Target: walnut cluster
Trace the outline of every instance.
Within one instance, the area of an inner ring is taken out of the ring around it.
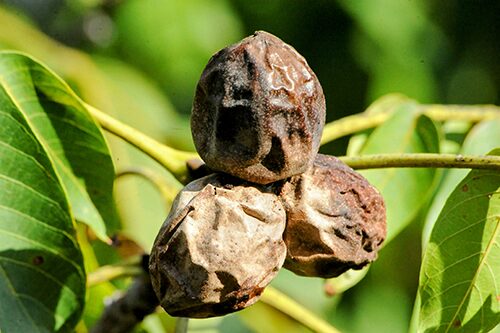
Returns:
[[[385,208],[381,195],[363,177],[334,157],[317,154],[325,117],[325,101],[319,81],[306,62],[293,48],[269,33],[257,32],[238,43],[221,50],[211,58],[200,78],[193,106],[191,126],[195,146],[209,169],[216,172],[189,183],[178,195],[154,243],[150,258],[151,281],[162,306],[170,315],[200,318],[222,315],[242,309],[256,302],[262,292],[282,267],[301,275],[327,278],[337,276],[350,269],[359,269],[376,259],[378,251],[386,235]]]

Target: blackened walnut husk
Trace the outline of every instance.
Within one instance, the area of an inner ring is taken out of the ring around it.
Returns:
[[[267,192],[266,187],[250,185],[227,175],[213,174],[192,182],[181,191],[173,203],[172,209],[155,240],[150,259],[150,272],[152,284],[162,306],[170,315],[197,318],[219,316],[242,309],[256,302],[263,290],[277,273],[284,261],[286,254],[286,248],[282,238],[286,221],[286,215],[281,202],[275,194]]]
[[[350,269],[359,269],[376,259],[378,250],[386,236],[386,216],[383,198],[375,188],[371,186],[365,178],[334,157],[318,154],[312,168],[305,173],[294,177],[285,182],[281,190],[280,196],[284,203],[287,214],[287,225],[284,235],[284,239],[287,246],[287,256],[284,267],[300,275],[328,278],[337,276]]]
[[[319,148],[320,140],[325,119],[325,101],[321,85],[304,58],[290,46],[271,34],[259,30],[251,36],[216,53],[210,60],[202,74],[197,87],[192,111],[191,126],[194,143],[198,152],[209,168],[227,173],[251,182],[265,184],[279,180],[304,172],[311,164]]]

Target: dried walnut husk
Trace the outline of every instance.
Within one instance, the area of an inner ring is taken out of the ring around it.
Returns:
[[[281,189],[280,196],[284,203],[287,214],[287,226],[283,237],[287,247],[287,256],[284,267],[300,275],[328,278],[337,276],[350,269],[359,269],[376,259],[378,250],[386,235],[385,207],[383,199],[377,190],[369,184],[367,180],[336,158],[318,154],[313,166],[306,173],[293,177],[285,182]]]
[[[263,290],[276,274],[283,264],[286,254],[286,248],[282,238],[286,217],[283,206],[275,194],[266,192],[267,188],[247,184],[240,180],[222,174],[213,174],[190,183],[182,190],[174,202],[171,212],[162,227],[155,241],[150,258],[150,273],[153,286],[163,308],[171,315],[198,318],[218,316],[242,309],[256,302]]]
[[[216,53],[210,60],[202,74],[197,87],[192,111],[191,126],[194,143],[198,152],[209,168],[227,173],[248,181],[265,184],[277,181],[304,172],[311,164],[319,148],[320,139],[325,119],[325,101],[320,83],[304,58],[290,46],[271,34],[260,31],[247,38]]]

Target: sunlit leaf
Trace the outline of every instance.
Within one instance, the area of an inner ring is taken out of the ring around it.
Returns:
[[[12,62],[6,61],[3,54],[0,61],[0,168],[0,330],[5,333],[16,332],[71,332],[78,320],[83,309],[85,290],[85,276],[82,257],[75,235],[74,225],[64,189],[39,134],[32,129],[33,114],[23,113],[20,107],[28,107],[29,103],[35,104],[36,100],[27,95],[20,99],[13,98],[13,90],[19,93],[24,89],[28,90],[31,85],[22,84],[32,81],[21,81],[15,86],[5,85],[6,77],[12,79],[20,68],[27,69],[19,55],[7,55]],[[39,122],[43,117],[38,115]]]
[[[406,332],[409,316],[407,309],[412,302],[399,285],[388,285],[379,280],[357,288],[349,305],[343,307],[337,308],[333,316],[333,323],[341,332],[358,333],[397,333]]]
[[[444,137],[441,143],[441,152],[445,154],[458,154],[460,151],[464,141],[472,126],[472,122],[461,120],[450,120],[443,123],[442,128],[443,133]]]
[[[117,227],[117,218],[112,197],[113,190],[114,168],[103,136],[81,102],[65,83],[49,70],[32,59],[19,53],[9,52],[0,52],[0,84],[4,89],[5,97],[23,116],[48,155],[62,183],[75,218],[91,226],[100,238],[106,239],[106,227],[113,229]]]
[[[495,327],[500,321],[500,303],[498,298],[500,293],[500,173],[488,170],[472,170],[460,183],[450,195],[433,228],[423,259],[420,277],[419,293],[420,297],[419,332],[486,332]],[[492,153],[499,156],[500,150],[496,150]]]
[[[249,329],[243,322],[238,315],[242,312],[238,312],[221,317],[208,318],[204,319],[189,319],[188,327],[188,331],[194,333],[231,333],[235,332],[248,333],[253,333],[254,331]]]
[[[160,141],[179,147],[188,148],[192,145],[189,131],[186,121],[178,121],[168,100],[146,76],[119,61],[101,57],[96,58],[95,64],[85,53],[64,46],[51,39],[23,20],[0,5],[0,20],[7,29],[0,29],[0,45],[3,41],[11,48],[22,50],[37,57],[72,83],[89,104],[95,105],[107,113]],[[163,204],[164,200],[155,188],[145,180],[135,177],[128,177],[116,183],[115,192],[125,233],[132,237],[148,250],[151,246],[156,233],[168,213]],[[173,177],[148,157],[120,139],[109,135],[107,138],[114,154],[114,162],[118,170],[140,166],[154,170],[161,178]],[[205,63],[208,57],[201,57]]]
[[[387,210],[388,232],[386,243],[408,225],[425,203],[425,201],[433,192],[438,173],[435,169],[425,168],[391,168],[389,169],[365,170],[361,172],[382,194],[386,203]],[[428,117],[419,115],[416,104],[408,103],[399,107],[391,118],[382,125],[374,130],[368,138],[360,152],[360,155],[382,153],[439,153],[439,136],[437,128]]]
[[[252,331],[257,333],[276,332],[305,333],[309,333],[311,331],[299,324],[292,318],[289,317],[268,305],[262,302],[259,302],[244,310],[238,314],[244,323],[248,325],[252,330]]]
[[[300,276],[286,269],[281,269],[277,276],[273,280],[271,284],[274,288],[284,293],[289,297],[308,309],[316,313],[320,313],[324,312],[337,302],[337,299],[333,299],[325,290],[324,285],[325,280],[321,278],[316,278]]]
[[[460,152],[465,155],[483,155],[495,148],[500,147],[500,119],[488,120],[475,125],[466,137]],[[451,169],[446,171],[444,178],[440,185],[427,215],[423,235],[423,242],[425,247],[434,224],[448,197],[458,184],[465,176],[469,171],[465,169]]]
[[[340,294],[353,287],[359,283],[367,275],[370,266],[367,266],[360,270],[349,270],[338,277],[332,278],[325,280],[324,284],[324,288],[325,292],[333,296]]]
[[[439,132],[434,123],[428,118],[420,114],[416,103],[403,96],[394,94],[385,96],[376,101],[367,109],[367,113],[379,113],[386,112],[392,114],[391,118],[375,129],[358,134],[351,138],[348,149],[348,155],[355,155],[385,153],[400,153],[439,152]],[[433,169],[414,168],[408,169],[395,168],[391,169],[367,170],[360,171],[372,184],[380,190],[385,200],[387,209],[388,235],[385,245],[412,221],[426,202],[426,198],[430,197],[439,178],[439,172]],[[360,271],[354,271],[326,281],[325,288],[333,294],[342,293],[359,283],[365,276],[369,269],[368,267]]]
[[[383,114],[392,114],[402,106],[402,105],[412,101],[409,98],[403,95],[394,93],[392,94],[388,94],[379,98],[372,103],[364,112],[364,114],[368,115]],[[373,131],[373,129],[369,129],[355,134],[349,139],[349,143],[347,148],[346,155],[349,156],[359,155],[360,151],[365,143],[368,137]]]

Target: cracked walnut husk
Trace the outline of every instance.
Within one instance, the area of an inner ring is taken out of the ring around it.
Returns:
[[[192,134],[196,149],[209,168],[227,173],[251,182],[265,184],[277,181],[304,172],[312,163],[319,148],[321,135],[325,120],[325,101],[321,85],[304,58],[293,48],[270,33],[259,31],[235,44],[224,48],[212,57],[203,72],[197,86],[192,112],[191,123]]]
[[[360,269],[376,259],[378,250],[386,236],[386,214],[383,198],[375,188],[369,184],[367,180],[335,157],[318,154],[313,166],[305,173],[292,177],[281,186],[280,196],[287,212],[287,226],[283,237],[287,247],[287,256],[284,267],[299,275],[328,278],[337,276],[350,269]]]
[[[325,119],[325,101],[319,81],[302,56],[278,38],[266,32],[258,31],[253,35],[216,53],[203,71],[196,90],[191,119],[192,134],[197,151],[206,164],[194,160],[187,163],[192,177],[219,171],[189,183],[178,195],[153,245],[149,265],[152,286],[162,306],[170,315],[197,318],[219,316],[240,310],[255,303],[282,266],[300,275],[328,278],[337,276],[350,269],[359,269],[375,260],[386,235],[385,206],[381,195],[365,178],[334,157],[317,154]]]
[[[282,266],[286,255],[286,248],[282,238],[285,226],[286,215],[280,200],[264,186],[256,186],[226,175],[213,174],[194,181],[187,185],[179,194],[175,200],[172,208],[155,241],[150,258],[150,272],[152,284],[161,305],[170,315],[197,318],[219,316],[242,309],[256,302],[262,292]]]

